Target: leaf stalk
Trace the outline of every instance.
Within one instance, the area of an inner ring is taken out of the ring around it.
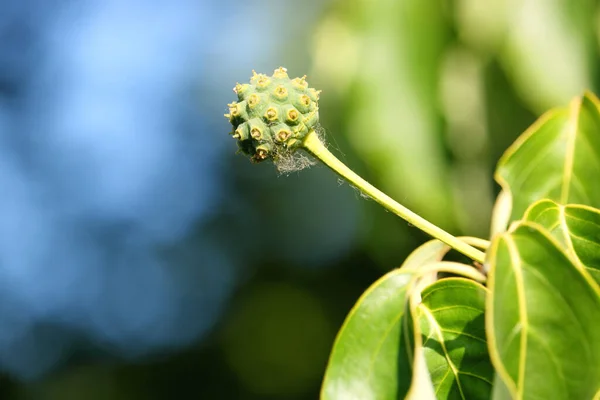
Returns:
[[[483,264],[485,259],[485,254],[430,222],[397,202],[365,180],[349,168],[330,152],[321,141],[315,131],[311,130],[304,139],[303,144],[304,149],[321,161],[334,172],[347,181],[388,210],[392,212],[414,226],[433,237],[445,243],[454,249],[475,261]]]

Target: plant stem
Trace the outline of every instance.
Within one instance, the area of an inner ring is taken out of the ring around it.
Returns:
[[[421,230],[446,244],[470,258],[482,264],[484,264],[485,254],[452,235],[413,212],[395,201],[387,195],[376,188],[358,175],[344,164],[331,153],[320,140],[315,132],[311,130],[304,140],[304,148],[310,153],[320,160],[332,170],[361,191],[372,198],[382,206]]]
[[[416,270],[418,272],[412,280],[417,280],[430,273],[436,273],[443,272],[466,277],[479,282],[484,282],[487,280],[486,276],[481,273],[472,267],[456,262],[440,261],[430,264],[429,264]]]

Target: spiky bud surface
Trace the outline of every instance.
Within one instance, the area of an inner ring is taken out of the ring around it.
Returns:
[[[319,91],[308,87],[305,77],[290,79],[285,68],[281,67],[274,71],[273,75],[258,74],[254,71],[249,83],[245,84],[237,84],[234,89],[238,99],[229,105],[229,113],[224,115],[231,123],[233,127],[231,134],[238,142],[238,146],[242,152],[250,156],[252,161],[259,162],[270,158],[276,161],[280,157],[290,153],[301,146],[303,138],[318,124],[319,115],[318,108]]]

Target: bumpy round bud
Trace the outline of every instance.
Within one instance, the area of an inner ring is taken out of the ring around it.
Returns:
[[[238,95],[238,100],[228,105],[229,113],[225,115],[233,126],[232,134],[233,138],[237,139],[240,150],[251,157],[251,161],[258,162],[271,158],[276,161],[281,157],[291,153],[301,145],[304,138],[318,123],[319,116],[318,107],[319,91],[309,87],[305,77],[290,79],[285,68],[280,67],[270,76],[254,72],[248,84],[237,84],[233,90]]]

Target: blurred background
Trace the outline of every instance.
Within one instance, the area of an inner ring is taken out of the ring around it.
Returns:
[[[596,86],[600,76],[599,1],[543,0],[250,0],[102,0],[3,0],[0,5],[0,371],[0,399],[316,399],[334,336],[358,296],[381,275],[398,265],[426,236],[360,195],[322,166],[281,177],[269,164],[253,165],[236,151],[224,113],[234,97],[231,87],[250,78],[251,70],[269,73],[284,65],[292,77],[307,74],[310,86],[322,89],[321,122],[332,151],[363,176],[406,205],[455,234],[487,237],[493,203],[498,190],[492,179],[495,164],[506,147],[544,111]]]

